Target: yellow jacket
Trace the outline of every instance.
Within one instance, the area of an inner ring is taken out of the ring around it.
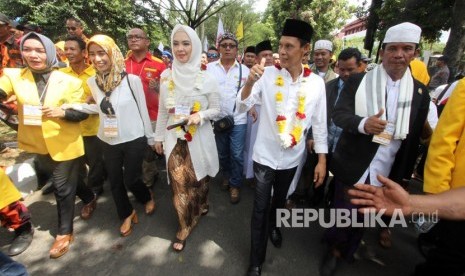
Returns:
[[[0,210],[12,203],[19,200],[21,197],[21,195],[14,185],[10,179],[6,174],[2,168],[0,168]]]
[[[82,81],[84,92],[81,99],[82,102],[86,102],[89,96],[92,96],[90,88],[87,84],[87,80],[92,76],[96,74],[94,67],[91,65],[86,68],[82,73],[78,75],[71,67],[61,68],[60,71],[72,76],[78,78]],[[81,121],[80,124],[82,136],[93,136],[97,135],[99,127],[100,120],[99,119],[99,114],[90,115],[86,120]]]
[[[417,59],[413,59],[410,63],[411,72],[414,78],[421,82],[422,83],[426,86],[427,86],[430,80],[430,77],[426,66],[425,63]]]
[[[78,123],[55,118],[50,118],[42,117],[42,126],[36,126],[24,125],[23,120],[23,104],[40,105],[39,95],[37,89],[32,73],[29,69],[9,69],[4,71],[4,75],[0,79],[0,89],[6,92],[8,96],[12,94],[16,95],[18,103],[18,115],[19,119],[18,140],[19,147],[31,153],[48,154],[56,161],[64,161],[73,159],[83,155],[84,151],[83,142],[80,128]],[[82,81],[59,71],[53,71],[50,76],[48,82],[48,86],[44,101],[44,106],[58,107],[66,103],[80,103],[83,92]]]
[[[465,79],[462,79],[457,85],[450,97],[442,113],[432,137],[428,152],[424,175],[424,191],[430,193],[438,193],[455,188],[465,186]]]

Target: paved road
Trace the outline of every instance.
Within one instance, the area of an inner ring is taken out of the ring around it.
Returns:
[[[188,240],[184,252],[176,253],[171,250],[171,242],[177,229],[177,221],[171,199],[171,190],[164,175],[154,187],[157,208],[153,216],[144,216],[142,204],[133,203],[139,215],[139,223],[129,237],[123,238],[118,234],[120,225],[109,190],[108,183],[105,184],[105,193],[98,199],[98,206],[92,218],[87,221],[80,219],[77,211],[74,223],[76,239],[69,252],[58,260],[48,259],[48,252],[56,234],[56,208],[53,195],[43,196],[39,191],[27,198],[26,202],[33,216],[32,220],[36,230],[33,242],[28,250],[14,259],[26,265],[30,275],[199,275],[244,275],[248,264],[250,237],[250,217],[252,208],[253,190],[247,186],[243,188],[241,202],[237,205],[230,205],[228,193],[220,189],[219,180],[213,180],[210,189],[210,212],[201,221]],[[262,275],[318,275],[318,265],[326,247],[320,241],[324,230],[314,223],[308,228],[292,228],[283,229],[283,245],[281,249],[276,249],[269,243],[268,252]],[[374,275],[378,276],[407,275],[411,272],[415,264],[423,260],[416,248],[415,238],[416,234],[412,227],[407,228],[394,228],[393,233],[393,246],[390,250],[383,249],[376,244],[376,230],[370,230],[366,233],[365,241],[385,265],[381,265],[369,260],[363,259],[351,264],[343,264],[337,275]],[[13,236],[4,229],[0,229],[0,250],[5,252]],[[76,211],[80,210],[82,203],[76,201]]]

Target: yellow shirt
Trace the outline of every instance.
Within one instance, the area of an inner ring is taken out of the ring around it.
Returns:
[[[74,159],[84,154],[84,150],[80,127],[78,123],[56,118],[50,118],[42,117],[42,126],[24,125],[24,104],[37,106],[41,104],[39,96],[32,72],[26,68],[24,69],[13,69],[5,70],[3,75],[0,79],[0,87],[8,96],[15,94],[17,98],[18,106],[19,129],[18,130],[18,141],[19,147],[28,152],[42,154],[50,154],[51,158],[56,161],[64,161]],[[44,98],[43,105],[51,107],[58,107],[63,104],[82,103],[81,99],[83,92],[82,81],[59,71],[53,71],[50,76],[48,81],[47,90]]]
[[[95,70],[93,66],[89,66],[80,74],[76,74],[71,67],[62,68],[60,71],[80,79],[82,82],[84,91],[82,99],[81,98],[82,102],[86,102],[88,98],[92,96],[91,91],[87,84],[87,80],[92,76],[96,74]],[[82,136],[93,136],[97,135],[98,130],[99,126],[99,114],[91,115],[86,119],[80,122]]]
[[[465,91],[465,79],[462,79],[457,85],[450,97],[442,113],[432,137],[428,152],[424,175],[424,191],[430,193],[438,193],[459,187],[465,186]]]
[[[413,77],[422,83],[426,86],[427,86],[430,80],[430,77],[428,73],[426,65],[421,61],[417,59],[415,59],[411,61],[410,66]]]
[[[12,203],[19,200],[21,197],[21,195],[12,182],[8,176],[1,167],[0,170],[0,209],[2,209]]]

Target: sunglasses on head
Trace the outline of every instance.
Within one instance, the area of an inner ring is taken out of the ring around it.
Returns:
[[[207,57],[210,58],[215,58],[219,57],[219,55],[214,53],[207,53]]]
[[[75,31],[77,28],[73,26],[74,27],[67,27],[65,28],[69,31],[70,30]]]

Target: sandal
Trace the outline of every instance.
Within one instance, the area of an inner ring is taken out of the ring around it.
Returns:
[[[391,231],[388,229],[381,229],[379,233],[379,241],[380,245],[384,248],[391,248],[392,244],[391,237]]]
[[[186,240],[181,240],[176,237],[174,241],[173,242],[172,247],[174,251],[179,253],[180,252],[184,250],[186,244]],[[180,249],[176,248],[175,247],[176,244],[180,244],[183,246]]]

